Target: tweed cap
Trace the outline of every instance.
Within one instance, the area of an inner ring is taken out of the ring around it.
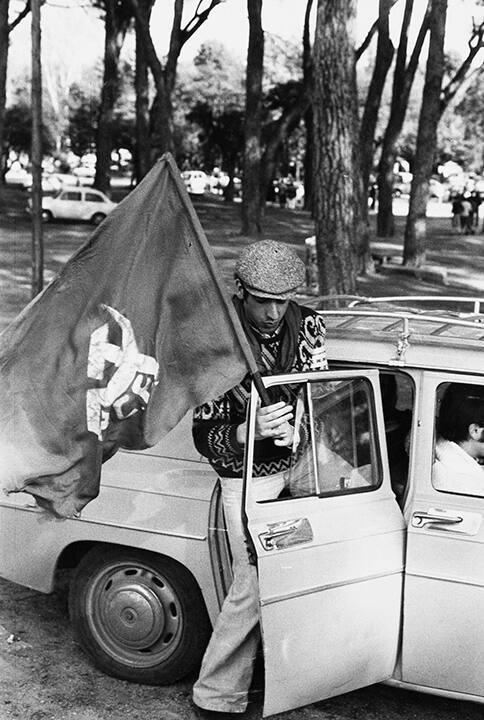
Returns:
[[[289,299],[294,296],[297,288],[305,281],[305,268],[304,264],[292,249],[282,243],[271,240],[262,240],[247,246],[242,251],[235,267],[234,275],[239,278],[250,294],[260,297],[284,300]]]

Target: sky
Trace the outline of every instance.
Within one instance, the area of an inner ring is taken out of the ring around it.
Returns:
[[[90,67],[103,52],[103,24],[92,7],[79,7],[79,0],[48,0],[42,11],[42,38],[43,52],[47,61],[56,58],[62,63],[64,73],[74,79],[84,67]],[[222,42],[238,55],[245,57],[247,45],[248,29],[246,0],[226,0],[214,10],[207,21],[183,48],[179,62],[190,62],[201,43],[215,39]],[[266,31],[294,41],[301,41],[306,2],[302,0],[263,0],[263,26]],[[470,30],[471,7],[474,0],[449,0],[447,31],[447,45],[464,55]],[[10,71],[14,72],[30,63],[30,21],[24,20],[12,34],[10,50]],[[173,6],[169,0],[158,0],[154,9],[151,30],[160,57],[166,53],[172,16],[166,11]],[[378,0],[359,0],[357,30],[360,41],[364,36],[377,14]],[[398,8],[404,4],[401,0],[392,11],[393,27],[397,28],[399,14]],[[187,19],[199,0],[185,0]],[[425,8],[424,0],[416,0],[416,8]],[[24,4],[18,0],[17,7]]]

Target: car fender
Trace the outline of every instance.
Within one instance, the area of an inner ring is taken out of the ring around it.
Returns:
[[[54,518],[36,506],[35,499],[24,493],[11,495],[0,502],[0,575],[9,580],[48,594],[54,589],[56,569],[68,558],[78,562],[84,553],[96,544],[133,547],[167,556],[184,565],[193,575],[203,594],[209,615],[213,619],[219,608],[212,569],[208,534],[210,506],[215,480],[213,472],[209,469],[184,469],[170,468],[159,475],[156,485],[148,481],[142,490],[136,482],[128,488],[121,478],[116,486],[109,475],[98,496],[82,512],[80,518],[66,519]],[[173,486],[178,488],[176,496],[170,493]]]

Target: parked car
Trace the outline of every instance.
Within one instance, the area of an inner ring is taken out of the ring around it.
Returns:
[[[115,208],[117,203],[113,202],[103,192],[85,187],[65,187],[53,197],[42,197],[42,218],[44,222],[49,222],[55,219],[88,221],[95,225],[101,223],[110,212]],[[29,199],[27,210],[31,211],[32,203]]]
[[[328,331],[329,371],[265,377],[265,385],[282,386],[296,398],[295,420],[305,440],[293,452],[284,493],[279,499],[257,503],[251,499],[251,462],[254,444],[256,392],[248,416],[245,511],[247,539],[258,568],[265,674],[264,715],[270,715],[379,682],[447,697],[484,703],[484,495],[463,494],[458,487],[444,492],[432,484],[437,419],[442,395],[450,382],[484,385],[482,300],[456,299],[446,312],[434,298],[383,298],[384,305],[360,300],[344,309],[323,311]],[[120,451],[103,466],[101,494],[84,509],[80,518],[49,522],[27,493],[0,497],[0,574],[9,580],[45,592],[53,591],[57,568],[71,568],[69,609],[76,638],[100,669],[119,678],[152,684],[171,683],[196,669],[231,579],[230,564],[217,476],[192,445],[189,414],[158,446],[138,452]]]
[[[182,171],[182,177],[188,192],[191,194],[204,194],[210,187],[209,179],[205,172],[197,170]]]

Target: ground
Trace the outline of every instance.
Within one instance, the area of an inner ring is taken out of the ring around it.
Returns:
[[[0,720],[196,720],[190,702],[192,677],[166,688],[140,686],[110,678],[95,669],[72,638],[67,610],[65,575],[54,594],[47,596],[0,579]],[[451,232],[449,216],[429,218],[428,262],[435,268],[447,270],[448,287],[442,284],[443,272],[434,272],[423,278],[394,270],[360,278],[357,291],[366,295],[420,294],[434,295],[455,294],[470,296],[484,291],[484,239],[482,235],[464,236]],[[437,698],[379,685],[276,716],[276,720],[459,720],[481,720],[483,706]],[[9,194],[8,214],[0,217],[0,330],[30,299],[30,223],[23,211],[26,197],[17,191]],[[225,283],[231,287],[233,262],[242,244],[249,242],[249,238],[239,236],[240,205],[226,205],[217,198],[196,199],[195,206],[212,248]],[[72,224],[53,224],[45,227],[46,278],[50,279],[87,238],[93,228]],[[304,258],[304,239],[312,234],[312,223],[308,213],[271,207],[267,211],[265,236],[291,243]],[[244,720],[255,720],[261,717],[261,696],[257,693]],[[403,226],[403,219],[397,217],[399,232]],[[401,248],[401,236],[394,244]]]

